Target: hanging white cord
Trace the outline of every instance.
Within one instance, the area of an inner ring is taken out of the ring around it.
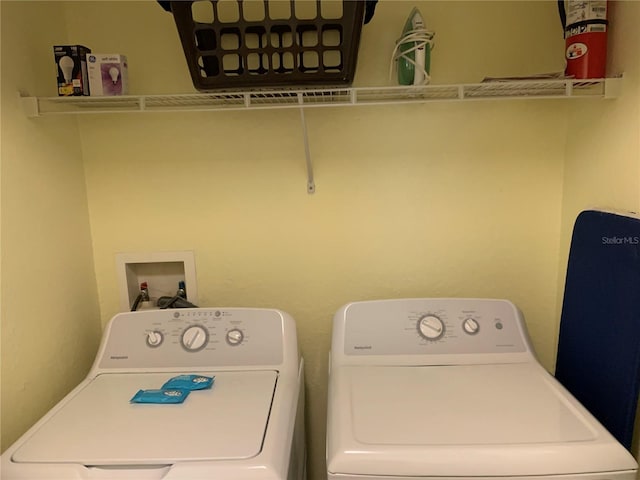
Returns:
[[[425,29],[409,30],[397,41],[391,57],[389,72],[389,80],[392,81],[394,67],[401,58],[414,65],[414,68],[421,69],[424,76],[423,84],[428,84],[430,81],[430,76],[424,65],[417,65],[414,59],[410,58],[408,54],[422,48],[433,50],[435,44],[434,40],[435,33]],[[398,50],[407,43],[413,43],[413,46],[404,51]]]

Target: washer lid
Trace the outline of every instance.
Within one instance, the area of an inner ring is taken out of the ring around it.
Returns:
[[[75,395],[64,400],[62,408],[54,410],[48,419],[13,455],[13,461],[25,463],[76,463],[86,465],[112,465],[167,464],[189,460],[239,460],[254,457],[261,451],[278,376],[277,371],[201,372],[208,376],[216,375],[213,389],[192,392],[183,404],[132,404],[128,402],[139,389],[156,389],[175,374],[167,373],[132,374],[106,374],[96,377]]]
[[[339,367],[331,371],[328,428],[328,471],[337,474],[395,476],[450,476],[463,477],[544,475],[610,471],[636,468],[633,458],[540,366],[532,363],[515,364],[412,367]]]

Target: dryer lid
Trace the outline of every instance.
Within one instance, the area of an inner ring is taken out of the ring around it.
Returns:
[[[198,372],[209,376],[216,375],[213,389],[192,392],[183,404],[132,404],[128,402],[139,389],[157,389],[176,373],[106,374],[96,377],[49,414],[41,426],[14,452],[13,461],[20,463],[74,463],[86,465],[148,465],[171,464],[179,461],[218,460],[239,460],[254,457],[261,451],[278,376],[277,371],[236,371],[232,372]]]
[[[553,475],[628,470],[637,468],[632,456],[539,365],[530,362],[519,364],[432,366],[353,366],[336,368],[331,370],[327,446],[328,472],[338,474],[389,477],[480,477]]]
[[[353,416],[353,436],[362,444],[395,445],[475,445],[572,442],[587,441],[595,438],[594,431],[583,418],[575,412],[564,398],[551,388],[545,378],[519,365],[498,365],[449,366],[439,367],[381,368],[363,370],[351,377],[351,401]]]

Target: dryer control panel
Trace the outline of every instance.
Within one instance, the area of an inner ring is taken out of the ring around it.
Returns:
[[[112,319],[106,331],[98,361],[99,368],[189,368],[219,366],[277,365],[283,362],[284,334],[284,312],[266,309],[217,309],[199,308],[195,309],[156,310],[119,314]]]
[[[334,337],[333,348],[342,343],[344,355],[352,356],[493,354],[527,352],[529,348],[524,322],[518,309],[510,302],[503,300],[479,299],[401,299],[351,303],[342,308],[334,318]]]

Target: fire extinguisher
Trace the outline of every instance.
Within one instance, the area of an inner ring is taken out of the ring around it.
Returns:
[[[607,46],[607,0],[558,0],[558,7],[564,31],[566,67],[565,75],[579,79],[596,78],[605,78]]]

